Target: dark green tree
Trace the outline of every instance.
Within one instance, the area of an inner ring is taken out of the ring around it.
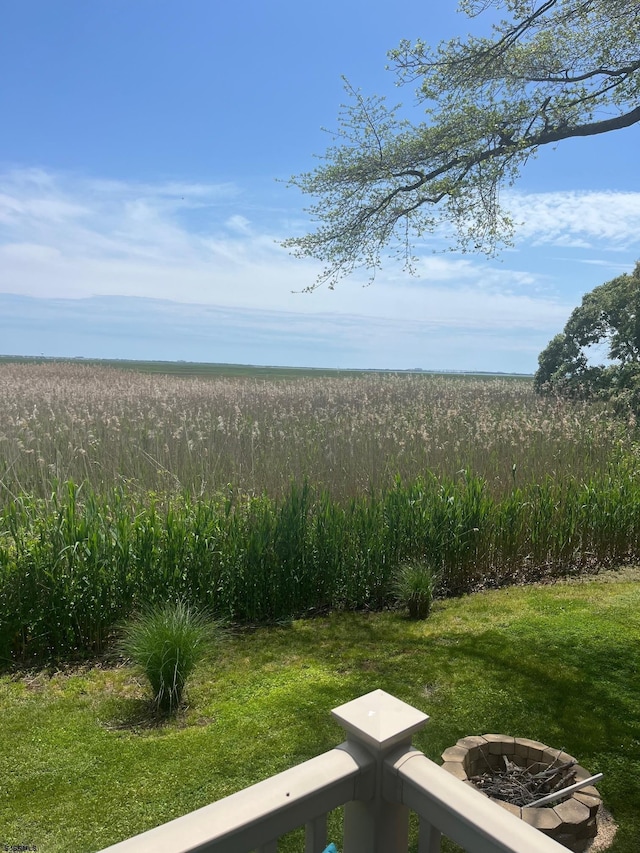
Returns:
[[[384,252],[400,254],[411,267],[413,240],[429,232],[449,232],[452,246],[493,253],[498,243],[509,240],[513,225],[500,206],[499,189],[515,180],[524,164],[543,146],[629,127],[640,121],[640,0],[461,0],[460,9],[472,18],[495,6],[507,15],[490,36],[455,39],[432,48],[422,41],[404,41],[388,55],[399,85],[415,85],[420,119],[412,123],[378,96],[369,97],[347,85],[351,103],[343,108],[335,141],[316,170],[292,178],[290,183],[317,200],[309,209],[316,230],[284,242],[295,255],[320,259],[325,268],[315,285],[334,282],[362,266],[374,274]]]
[[[595,397],[610,399],[622,404],[627,404],[637,411],[640,400],[640,261],[631,274],[624,274],[596,288],[584,296],[581,304],[571,314],[563,332],[555,336],[539,356],[539,367],[534,378],[535,389],[543,393],[557,393],[584,398]]]

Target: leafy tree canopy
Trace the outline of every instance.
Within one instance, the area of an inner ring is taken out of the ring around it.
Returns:
[[[489,36],[454,39],[431,49],[424,41],[404,41],[388,55],[399,85],[415,85],[423,120],[413,124],[401,116],[401,106],[389,107],[381,96],[367,97],[347,84],[351,104],[343,107],[334,145],[327,150],[318,169],[291,178],[291,184],[319,200],[309,208],[315,229],[312,233],[284,241],[295,255],[319,259],[326,265],[316,284],[335,282],[355,269],[366,268],[374,275],[384,251],[401,255],[410,268],[413,240],[442,228],[453,234],[452,245],[464,251],[472,249],[490,253],[511,235],[511,222],[499,204],[499,189],[513,182],[528,159],[542,146],[628,127],[640,121],[640,2],[636,0],[461,0],[460,9],[472,18],[494,7],[506,15]]]
[[[637,411],[640,407],[640,261],[632,273],[622,275],[596,288],[584,296],[581,305],[573,311],[562,333],[555,336],[539,357],[539,368],[535,375],[534,384],[538,391],[564,394],[582,397],[600,397],[627,404]]]

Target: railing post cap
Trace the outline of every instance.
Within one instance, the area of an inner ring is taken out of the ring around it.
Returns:
[[[352,739],[362,742],[377,751],[386,751],[392,747],[404,742],[410,742],[413,733],[423,728],[429,718],[426,714],[380,689],[378,689],[333,709],[331,713]]]

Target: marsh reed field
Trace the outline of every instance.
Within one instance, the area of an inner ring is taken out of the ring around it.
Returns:
[[[194,497],[221,495],[229,486],[247,495],[284,496],[292,483],[308,482],[341,500],[390,487],[398,476],[407,481],[427,474],[454,477],[464,468],[485,479],[493,492],[503,494],[516,485],[542,481],[546,476],[585,478],[611,471],[621,459],[636,455],[637,448],[627,424],[603,416],[602,409],[536,397],[528,380],[409,374],[372,374],[284,379],[174,377],[65,363],[0,365],[0,505],[20,494],[49,498],[54,482],[86,482],[98,494],[120,485],[141,495],[151,491],[164,495],[188,493]]]
[[[259,376],[168,376],[73,363],[3,364],[0,372],[0,656],[13,660],[39,656],[67,656],[102,649],[115,623],[135,607],[169,597],[184,597],[238,622],[270,621],[330,608],[384,607],[390,602],[392,577],[401,561],[428,560],[440,572],[442,594],[615,564],[640,558],[640,448],[634,423],[614,418],[599,406],[537,397],[527,379],[396,374]]]

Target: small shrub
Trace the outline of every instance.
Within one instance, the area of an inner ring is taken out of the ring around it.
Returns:
[[[394,589],[397,600],[402,606],[407,608],[409,615],[412,619],[426,619],[429,614],[438,580],[437,574],[429,564],[419,563],[410,563],[400,566],[395,579]]]
[[[143,670],[153,690],[155,708],[159,713],[168,714],[175,713],[181,703],[186,680],[212,643],[217,625],[204,614],[181,600],[145,610],[133,617],[123,626],[120,647],[121,652]]]

